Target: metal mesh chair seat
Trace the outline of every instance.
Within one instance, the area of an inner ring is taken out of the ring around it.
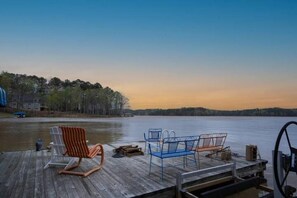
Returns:
[[[184,157],[183,164],[184,168],[185,167],[185,163],[187,159],[187,156],[192,156],[193,158],[193,163],[194,161],[196,167],[198,168],[196,159],[195,154],[195,149],[198,138],[197,136],[184,136],[180,137],[175,137],[165,138],[163,139],[161,144],[160,151],[153,151],[151,146],[149,143],[150,163],[150,169],[149,171],[151,174],[152,157],[157,157],[157,158],[161,159],[161,177],[163,181],[163,170],[164,168],[163,163],[163,159],[173,158],[178,157]]]

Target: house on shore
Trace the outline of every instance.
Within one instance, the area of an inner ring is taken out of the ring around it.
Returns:
[[[17,97],[12,97],[12,100],[8,104],[9,107],[15,109],[19,109],[31,111],[40,111],[42,107],[41,106],[40,98],[36,96],[28,95],[24,95],[26,96],[22,96],[22,100],[17,100]]]

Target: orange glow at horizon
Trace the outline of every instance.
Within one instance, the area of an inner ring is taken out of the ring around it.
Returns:
[[[218,83],[217,86],[213,85],[189,86],[182,87],[175,86],[164,87],[161,85],[142,86],[134,87],[130,87],[126,89],[122,87],[123,94],[129,98],[130,107],[133,109],[156,109],[154,108],[166,109],[188,107],[201,107],[220,110],[234,110],[258,108],[269,108],[273,107],[290,108],[297,108],[297,93],[290,91],[294,89],[295,85],[263,85],[245,86],[240,83],[228,86]]]

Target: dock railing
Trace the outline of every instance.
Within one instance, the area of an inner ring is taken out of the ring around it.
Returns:
[[[182,197],[182,193],[185,194],[186,197],[195,197],[188,191],[192,191],[193,188],[197,188],[197,186],[192,186],[187,188],[183,188],[183,183],[185,179],[188,179],[194,177],[198,177],[204,174],[210,173],[218,171],[226,170],[230,169],[231,173],[232,171],[232,176],[227,176],[216,180],[212,182],[212,184],[216,183],[220,183],[222,182],[231,180],[235,178],[238,178],[236,172],[236,163],[234,162],[235,163],[230,163],[223,165],[213,167],[199,170],[193,171],[191,172],[181,173],[177,175],[176,186],[177,190],[176,195],[177,198],[181,198]],[[210,182],[206,182],[206,183],[199,184],[199,187],[200,189],[209,185],[210,185]]]

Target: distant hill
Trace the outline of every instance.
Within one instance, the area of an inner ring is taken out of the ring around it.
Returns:
[[[276,108],[278,107],[272,108],[266,108],[262,109],[256,108],[256,109],[234,110],[217,110],[209,109],[201,107],[191,107],[189,108],[165,109],[151,109],[135,110],[131,110],[131,112],[129,112],[135,115],[156,115],[167,116],[289,116],[287,117],[297,116],[297,109],[292,109]]]

